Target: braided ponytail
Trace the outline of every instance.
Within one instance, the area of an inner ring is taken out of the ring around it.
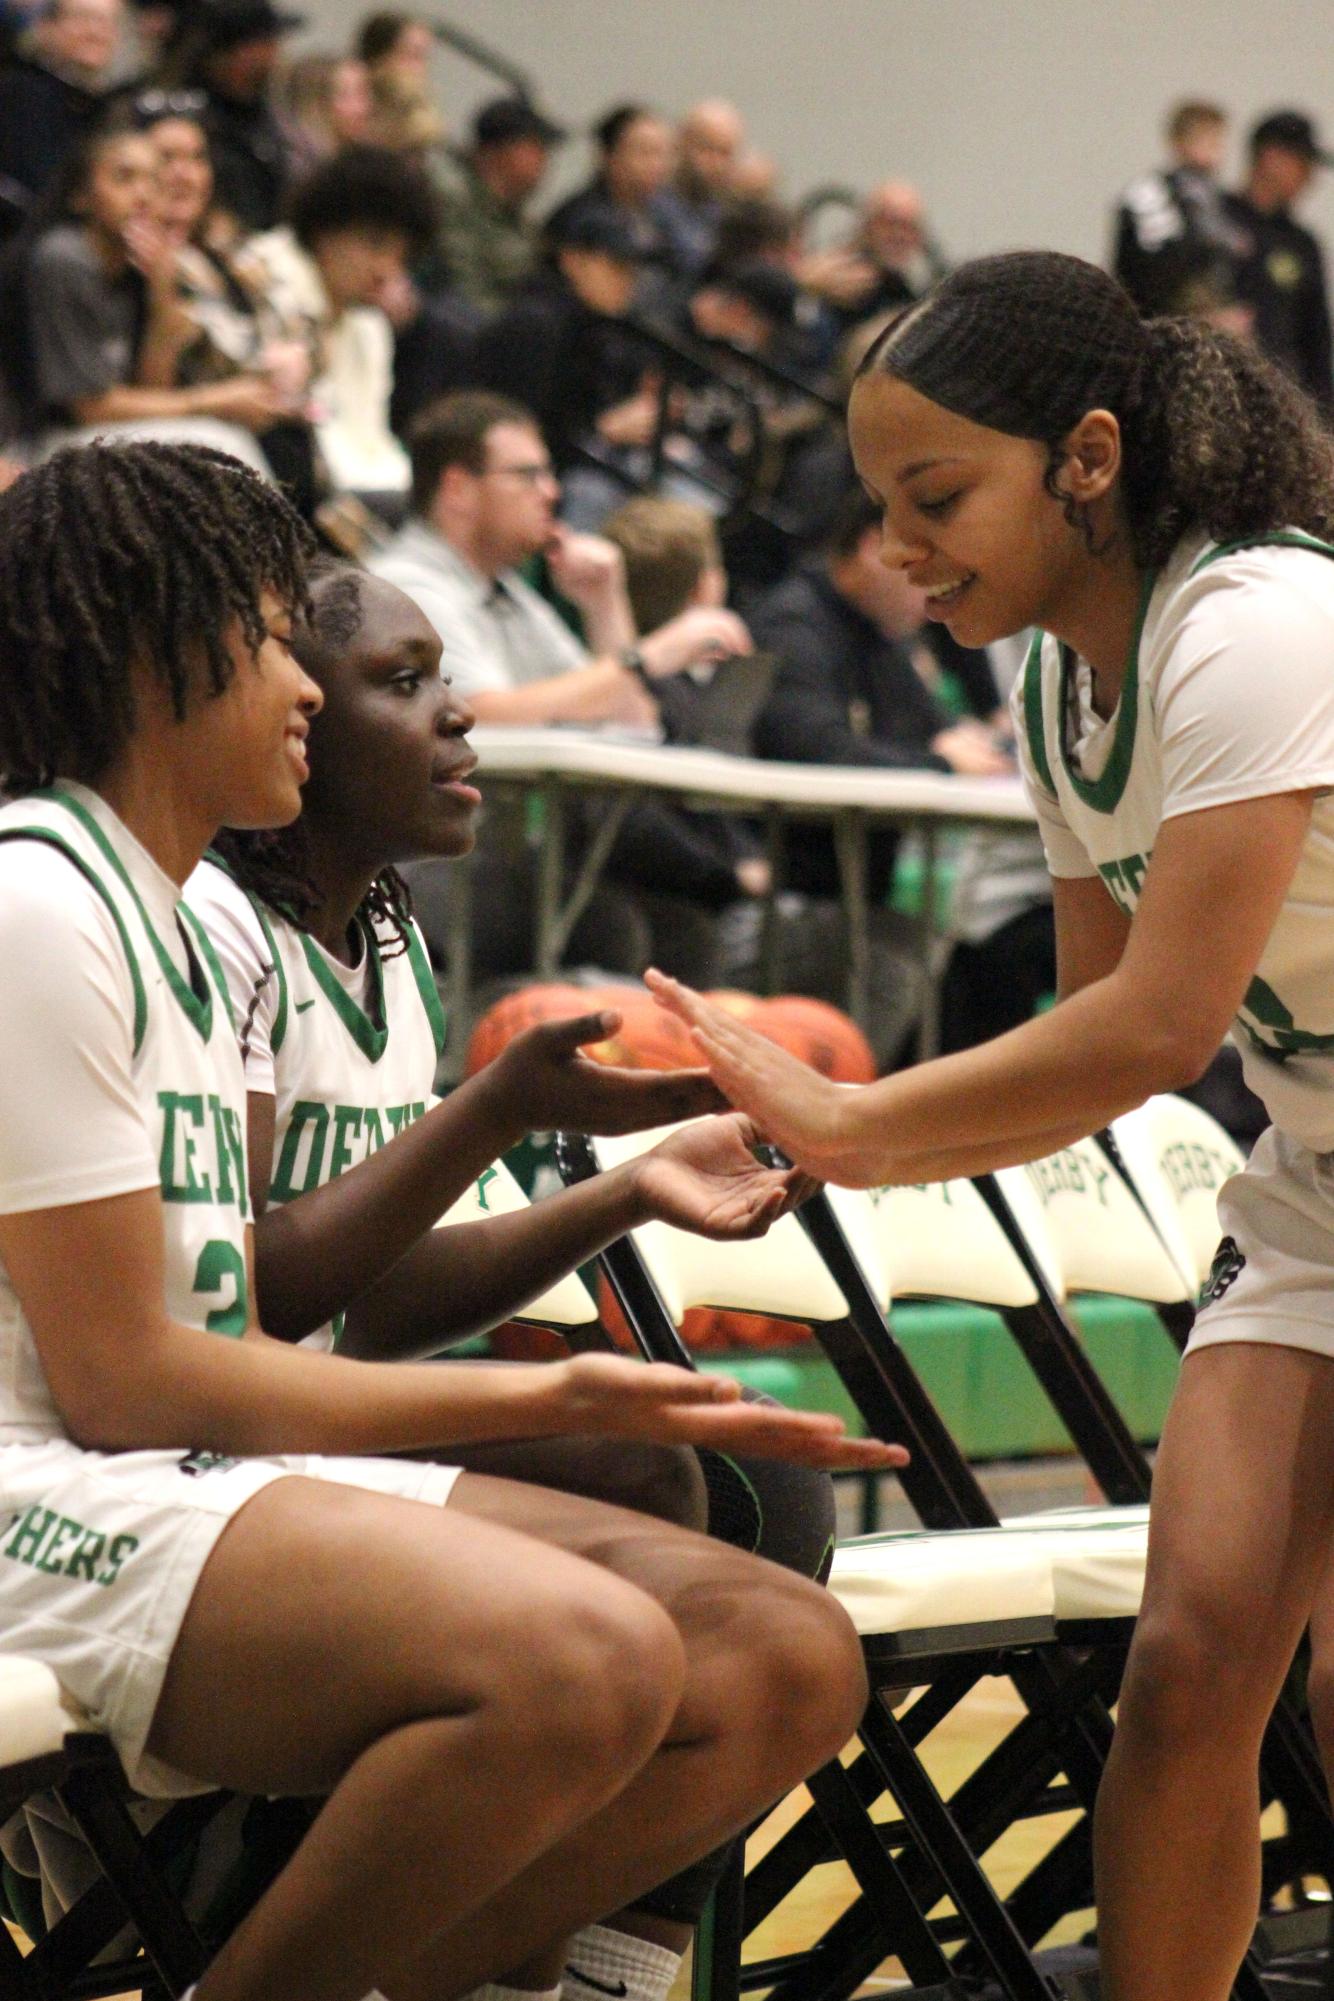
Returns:
[[[1024,252],[978,259],[961,267],[891,325],[867,353],[858,375],[889,374],[972,422],[1047,445],[1046,485],[1076,524],[1080,514],[1057,488],[1066,437],[1090,409],[1105,408],[1119,420],[1123,449],[1121,487],[1135,559],[1146,570],[1159,567],[1185,533],[1205,531],[1219,541],[1234,541],[1290,526],[1334,540],[1334,443],[1307,397],[1249,344],[1192,319],[1141,320],[1127,294],[1098,267],[1058,253]]]

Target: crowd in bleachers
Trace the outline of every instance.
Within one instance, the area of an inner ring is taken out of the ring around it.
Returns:
[[[630,726],[696,742],[700,685],[721,660],[762,651],[772,684],[755,706],[751,745],[759,755],[988,774],[1010,769],[1005,694],[1015,660],[963,653],[901,578],[887,585],[875,562],[872,517],[858,508],[840,411],[867,343],[946,270],[919,191],[900,178],[791,207],[735,105],[709,98],[674,120],[646,100],[619,103],[594,124],[588,179],[553,206],[551,168],[571,135],[534,99],[510,89],[479,104],[465,132],[448,130],[431,85],[432,29],[408,12],[367,16],[347,47],[289,52],[298,19],[265,0],[123,7],[123,0],[10,0],[8,53],[0,70],[0,447],[16,465],[66,439],[118,432],[212,440],[276,479],[336,547],[382,566],[433,614],[481,719]],[[1319,246],[1290,213],[1323,155],[1309,119],[1284,111],[1255,128],[1247,183],[1233,195],[1218,187],[1226,118],[1216,105],[1187,102],[1171,115],[1169,167],[1129,184],[1114,218],[1113,263],[1143,309],[1198,312],[1262,342],[1325,403],[1331,398],[1329,324]],[[752,976],[769,865],[744,827],[646,807],[622,830],[602,894],[570,951],[634,973],[651,953],[696,979]],[[1052,984],[1051,928],[1038,861],[988,849],[965,867],[973,895],[944,996],[946,1045],[996,1031]],[[838,997],[833,851],[811,840],[786,881],[788,984]],[[876,940],[880,1058],[892,1061],[915,1005],[908,959],[889,913]],[[643,515],[646,613],[633,604],[612,524],[629,502]],[[521,900],[512,936],[478,935],[482,967],[510,973],[523,961]],[[710,550],[706,604],[669,584],[703,536]],[[883,835],[871,860],[877,903],[894,875],[894,841]],[[992,867],[1022,891],[991,895]]]

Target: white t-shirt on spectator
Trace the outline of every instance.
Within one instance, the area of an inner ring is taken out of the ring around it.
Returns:
[[[335,488],[356,493],[403,493],[411,482],[407,454],[389,427],[389,410],[393,381],[393,332],[387,317],[377,306],[358,306],[336,313],[315,262],[284,226],[254,237],[244,252],[274,310],[285,326],[304,329],[316,356],[310,393],[316,435]]]
[[[1316,1152],[1334,1148],[1334,770],[1334,551],[1295,534],[1245,546],[1221,548],[1199,537],[1182,544],[1151,585],[1117,710],[1105,720],[1093,710],[1091,670],[1050,635],[1037,635],[1013,699],[1017,741],[1053,877],[1102,878],[1118,906],[1133,915],[1163,821],[1220,805],[1296,791],[1319,793],[1298,867],[1233,1026],[1247,1079],[1277,1126]]]

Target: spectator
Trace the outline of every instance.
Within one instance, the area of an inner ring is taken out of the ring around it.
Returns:
[[[273,306],[289,327],[302,327],[314,358],[312,396],[317,438],[335,487],[363,496],[392,513],[398,511],[410,480],[406,454],[388,425],[393,365],[393,332],[382,301],[405,280],[409,260],[423,253],[434,233],[436,211],[425,176],[397,155],[382,148],[353,147],[331,158],[299,188],[291,206],[291,224],[254,239],[249,247]]]
[[[540,239],[527,212],[547,173],[552,149],[567,135],[522,97],[490,101],[475,116],[472,147],[445,180],[438,251],[447,281],[478,313],[491,317],[509,305],[537,265]]]
[[[1331,156],[1320,146],[1311,119],[1299,111],[1283,110],[1268,115],[1255,126],[1249,140],[1249,172],[1243,189],[1224,197],[1225,209],[1243,237],[1237,274],[1238,298],[1253,311],[1253,335],[1261,349],[1294,377],[1328,412],[1334,392],[1331,380],[1331,331],[1323,252],[1316,237],[1296,221],[1291,211],[1311,184],[1318,166],[1329,164]]]
[[[315,52],[299,57],[284,70],[278,94],[278,105],[294,179],[300,179],[345,145],[361,145],[370,141],[373,105],[367,68],[359,59]]]
[[[532,414],[508,400],[479,391],[448,397],[420,419],[413,435],[413,518],[369,566],[412,597],[442,639],[442,665],[482,723],[615,725],[656,731],[659,721],[658,683],[693,666],[750,649],[747,631],[730,611],[704,606],[692,608],[640,639],[631,613],[620,553],[603,538],[569,534],[554,518],[560,488]],[[477,892],[475,950],[488,971],[511,971],[527,966],[532,931],[533,872],[499,827],[484,841]],[[611,866],[637,882],[647,868],[659,888],[681,890],[687,883],[723,901],[740,893],[731,864],[700,845],[680,814],[654,813],[649,834],[628,825]],[[639,972],[654,949],[637,897],[609,885],[602,892],[570,952],[614,969]],[[581,615],[588,644],[581,644],[548,604],[521,579],[516,567],[544,551],[553,583]],[[424,928],[438,952],[443,939],[449,887],[447,872],[413,884]]]
[[[702,101],[686,114],[678,130],[677,167],[673,183],[661,195],[658,208],[673,243],[673,262],[682,270],[693,275],[703,270],[714,254],[724,209],[732,196],[735,168],[745,139],[744,121],[738,109],[724,99]]]
[[[695,608],[640,640],[626,593],[620,552],[600,537],[572,535],[555,519],[560,487],[536,418],[515,401],[481,391],[450,396],[421,417],[412,439],[412,518],[370,567],[411,595],[441,635],[443,666],[483,723],[611,722],[652,729],[659,722],[655,682],[704,661],[751,649],[744,626],[729,611]],[[551,608],[519,577],[516,567],[544,553],[553,584],[579,611],[588,639],[582,645]]]
[[[1227,117],[1219,105],[1190,99],[1173,107],[1165,129],[1172,162],[1167,168],[1140,176],[1124,190],[1116,213],[1113,272],[1145,315],[1226,309],[1235,299],[1234,263],[1242,242],[1238,228],[1226,211],[1218,181],[1226,149]]]
[[[756,609],[752,622],[757,644],[777,657],[775,685],[756,727],[756,750],[760,756],[836,764],[933,769],[975,776],[996,774],[1013,768],[990,730],[975,721],[951,722],[925,685],[908,645],[925,618],[925,598],[879,559],[880,510],[858,490],[845,501],[824,555],[811,560]],[[796,866],[794,885],[823,896],[836,892],[831,843],[810,837]],[[871,894],[882,898],[890,885],[896,836],[875,834]]]
[[[758,606],[751,620],[756,646],[776,656],[775,683],[755,726],[755,750],[761,757],[831,764],[993,775],[1013,768],[992,732],[975,721],[951,722],[922,681],[909,646],[925,615],[925,597],[879,560],[880,510],[858,489],[845,500],[824,555],[807,563]],[[883,1058],[892,1055],[917,1009],[916,980],[894,926],[880,925],[880,945],[888,961],[879,980],[877,1051]],[[828,906],[841,892],[833,831],[812,825],[788,853],[782,886]],[[883,904],[892,884],[898,837],[893,831],[875,830],[867,840],[867,892],[873,904]]]
[[[0,200],[16,220],[34,197],[48,187],[97,119],[118,46],[122,22],[122,0],[51,0],[22,41],[21,49],[0,68]]]
[[[185,25],[171,68],[183,84],[201,89],[206,97],[205,123],[212,157],[218,206],[244,234],[277,226],[291,178],[291,165],[282,127],[269,99],[278,64],[282,35],[302,25],[304,16],[276,9],[272,0],[213,0]]]
[[[605,536],[622,554],[626,588],[635,625],[640,632],[654,630],[692,605],[721,606],[727,602],[727,578],[715,522],[707,512],[688,503],[644,495],[628,500],[605,522]]]
[[[658,114],[642,104],[625,104],[612,111],[593,129],[599,155],[598,169],[590,183],[563,202],[547,219],[547,234],[558,248],[593,218],[597,223],[614,222],[630,240],[639,259],[671,271],[677,269],[675,245],[668,224],[665,191],[673,170],[675,146],[671,129]]]
[[[898,310],[918,299],[944,274],[945,263],[927,232],[924,205],[919,191],[906,181],[888,180],[871,190],[864,200],[855,235],[846,249],[810,253],[802,259],[798,272],[803,286],[828,302],[845,329],[875,316]]]
[[[779,168],[772,156],[751,148],[742,153],[735,162],[732,172],[729,193],[732,199],[738,201],[773,201],[778,198],[780,186]]]
[[[477,341],[476,371],[478,382],[531,408],[563,475],[590,442],[612,450],[645,446],[651,438],[657,410],[648,355],[643,345],[621,324],[634,299],[643,257],[636,238],[613,206],[591,207],[569,220],[549,262],[539,268],[509,309],[484,327]]]
[[[68,169],[68,193],[55,226],[40,232],[23,264],[21,279],[39,418],[47,426],[153,425],[153,434],[207,438],[263,469],[265,464],[247,433],[263,432],[284,414],[281,398],[270,382],[255,373],[192,386],[177,386],[177,363],[193,332],[181,312],[176,292],[174,254],[156,214],[157,160],[152,142],[123,111],[87,141]],[[210,437],[200,425],[210,418],[226,424],[226,433]]]
[[[429,26],[415,15],[401,12],[380,12],[366,18],[357,35],[356,52],[368,71],[373,103],[372,132],[375,142],[392,150],[422,155],[442,142],[445,135],[445,124],[434,102],[430,84],[430,60],[433,43]]]
[[[162,286],[174,281],[176,310],[171,316],[175,353],[169,380],[180,387],[250,377],[266,381],[282,404],[284,415],[259,437],[266,460],[303,516],[310,519],[324,490],[306,409],[313,358],[301,327],[285,325],[267,297],[260,273],[245,257],[211,235],[213,180],[198,94],[151,91],[133,100],[132,117],[153,143],[156,162],[156,219],[161,234]]]

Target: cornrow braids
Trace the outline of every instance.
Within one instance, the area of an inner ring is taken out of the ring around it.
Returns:
[[[1056,485],[1065,457],[1064,440],[1088,410],[1104,408],[1119,420],[1123,447],[1122,493],[1134,555],[1145,569],[1159,568],[1185,533],[1201,531],[1228,543],[1291,526],[1328,540],[1334,533],[1334,443],[1302,391],[1248,344],[1192,319],[1141,320],[1127,293],[1096,266],[1056,253],[1020,251],[966,263],[890,325],[866,354],[858,375],[889,374],[973,423],[1045,444],[1049,454],[1044,482],[1074,525],[1087,529],[1082,513]]]
[[[266,637],[260,597],[268,588],[296,613],[306,608],[307,531],[279,492],[225,454],[202,446],[137,442],[70,447],[25,474],[0,498],[0,771],[11,794],[33,790],[62,775],[91,783],[116,758],[136,726],[134,675],[146,663],[168,690],[179,720],[199,690],[219,695],[235,673],[229,642],[237,626],[256,652]]]

